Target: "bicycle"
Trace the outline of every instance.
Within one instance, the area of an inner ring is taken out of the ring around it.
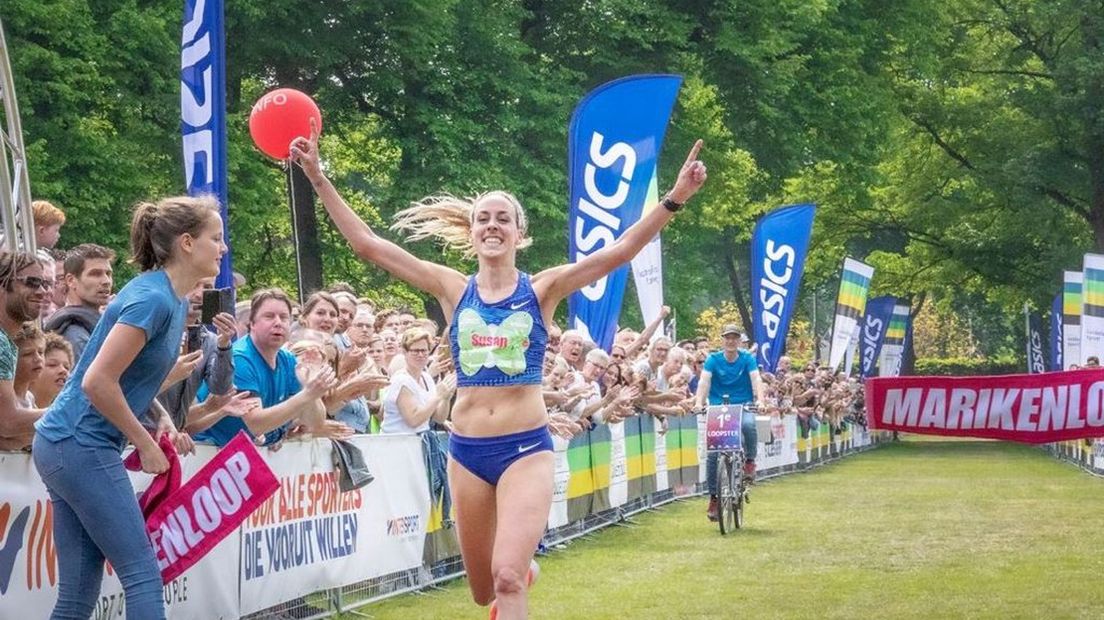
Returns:
[[[718,521],[721,534],[725,535],[743,527],[745,506],[750,502],[750,483],[743,473],[745,454],[743,446],[742,417],[744,410],[755,411],[751,406],[723,404],[710,406],[698,413],[706,415],[706,451],[718,453],[717,482],[718,496]]]

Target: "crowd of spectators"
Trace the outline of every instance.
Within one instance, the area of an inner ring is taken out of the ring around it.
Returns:
[[[189,325],[178,363],[157,400],[177,426],[201,441],[222,445],[243,430],[261,444],[276,448],[286,439],[304,435],[341,439],[356,433],[419,433],[431,429],[450,430],[449,410],[456,387],[456,374],[442,327],[406,307],[380,308],[344,282],[314,293],[300,304],[279,288],[262,289],[238,303],[234,314],[219,314],[207,325],[199,324],[202,293],[215,283],[206,280],[190,294]],[[34,202],[38,255],[5,251],[0,262],[0,449],[25,449],[33,436],[32,424],[53,401],[81,354],[114,290],[114,251],[88,242],[64,252],[54,249],[66,217],[49,202]],[[694,397],[705,360],[718,338],[674,341],[658,332],[669,312],[667,307],[641,332],[621,328],[608,354],[579,332],[550,325],[543,388],[552,432],[569,439],[597,424],[613,424],[635,415],[652,415],[663,433],[670,417],[695,413]],[[836,433],[851,423],[864,423],[861,385],[854,379],[811,363],[795,369],[785,356],[774,373],[761,372],[768,415],[796,415],[803,435],[826,423]]]

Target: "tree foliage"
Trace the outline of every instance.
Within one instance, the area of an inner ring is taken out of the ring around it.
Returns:
[[[324,153],[327,167],[354,208],[385,235],[393,212],[424,196],[445,191],[465,195],[502,187],[518,195],[529,212],[536,243],[518,261],[530,272],[564,261],[566,254],[566,131],[572,108],[587,91],[611,79],[633,73],[679,73],[686,78],[661,158],[660,185],[669,184],[692,139],[704,137],[711,180],[696,201],[664,232],[666,295],[690,334],[701,311],[729,300],[748,325],[748,242],[756,217],[785,203],[816,202],[818,211],[798,318],[824,328],[844,255],[866,260],[877,267],[872,293],[908,297],[932,329],[953,332],[962,321],[980,356],[1012,352],[1023,300],[1042,309],[1057,288],[1060,269],[1077,267],[1082,252],[1104,249],[1104,3],[1099,0],[965,0],[957,2],[846,0],[501,0],[380,2],[239,0],[227,4],[231,230],[236,266],[253,285],[294,285],[294,260],[284,172],[253,149],[246,130],[249,107],[261,93],[280,84],[313,93],[325,115]],[[53,200],[70,215],[61,246],[92,240],[124,249],[130,204],[181,190],[178,57],[182,7],[178,0],[7,0],[0,9],[11,50],[35,197]],[[346,280],[385,302],[418,300],[419,295],[356,259],[333,228],[323,222],[320,238],[327,280]],[[419,256],[443,259],[439,247],[423,242],[410,247]],[[624,323],[639,322],[635,304],[626,303]],[[445,256],[447,263],[470,270],[460,256]]]

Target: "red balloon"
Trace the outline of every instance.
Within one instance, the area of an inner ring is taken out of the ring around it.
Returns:
[[[310,137],[310,118],[314,119],[320,132],[322,127],[320,110],[314,101],[307,95],[295,89],[281,88],[267,93],[256,102],[250,113],[249,124],[250,133],[257,147],[266,154],[274,158],[283,160],[289,158],[289,146],[292,140],[298,137]]]

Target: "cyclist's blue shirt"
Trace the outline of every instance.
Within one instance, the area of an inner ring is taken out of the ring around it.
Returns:
[[[723,395],[728,394],[730,404],[741,404],[753,401],[754,395],[751,382],[750,374],[759,370],[754,354],[744,350],[739,350],[736,359],[730,363],[726,358],[723,351],[714,352],[707,357],[704,366],[704,370],[712,374],[708,399],[710,405],[718,405],[723,403]]]

